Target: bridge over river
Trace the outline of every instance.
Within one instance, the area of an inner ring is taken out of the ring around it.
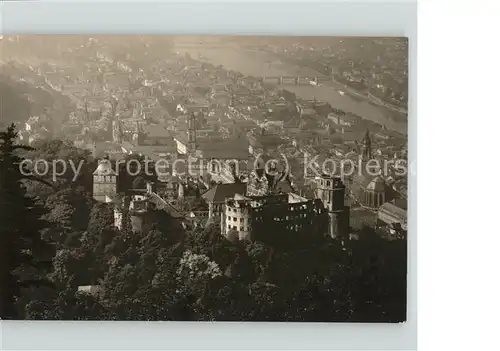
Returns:
[[[264,83],[279,85],[319,85],[322,83],[332,83],[334,79],[329,77],[309,76],[311,77],[303,76],[265,76],[261,78]]]

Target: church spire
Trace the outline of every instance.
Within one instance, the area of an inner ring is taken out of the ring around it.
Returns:
[[[189,116],[188,125],[188,153],[193,155],[196,151],[196,146],[197,148],[196,141],[197,128],[196,123],[196,117],[195,113],[193,113]]]
[[[117,143],[121,143],[122,141],[123,134],[121,122],[119,119],[116,119],[112,121],[113,127],[113,142]]]
[[[361,158],[364,162],[372,158],[372,147],[370,134],[368,128],[365,133],[365,135],[362,142],[362,147]]]

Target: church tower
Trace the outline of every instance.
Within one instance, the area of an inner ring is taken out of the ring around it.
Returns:
[[[122,128],[120,120],[114,120],[112,123],[112,132],[113,142],[121,144],[123,135]]]
[[[362,141],[361,159],[363,162],[367,162],[368,160],[372,159],[372,145],[369,130],[367,129],[364,137]]]
[[[191,155],[195,154],[197,145],[196,144],[196,132],[197,134],[196,127],[196,116],[193,112],[189,117],[188,124],[188,139],[187,152],[190,156]]]
[[[135,123],[135,130],[132,136],[132,143],[135,145],[140,145],[142,142],[142,133],[140,125],[139,120],[136,120]]]
[[[89,101],[85,100],[84,105],[84,121],[87,125],[90,121],[88,106],[88,102]]]
[[[345,186],[340,178],[334,176],[324,175],[317,180],[316,197],[322,201],[324,207],[327,211],[329,219],[328,228],[328,234],[333,238],[344,237],[348,234],[350,217],[349,207],[345,206]]]

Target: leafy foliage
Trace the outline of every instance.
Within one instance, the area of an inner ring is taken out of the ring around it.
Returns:
[[[44,225],[41,218],[44,210],[40,207],[27,195],[22,181],[26,170],[22,166],[23,159],[17,155],[17,150],[30,148],[15,144],[17,134],[13,124],[6,131],[0,133],[0,267],[0,318],[18,318],[18,312],[15,307],[15,303],[20,296],[23,289],[34,285],[38,286],[45,283],[44,274],[51,267],[45,264],[52,254],[52,247],[41,238],[40,232]]]
[[[80,149],[74,146],[69,141],[55,140],[42,140],[38,141],[33,144],[33,149],[26,153],[24,157],[35,162],[38,160],[45,160],[48,164],[49,168],[47,172],[46,180],[59,186],[82,186],[89,191],[92,186],[92,173],[96,166],[96,162],[91,157],[90,151]]]

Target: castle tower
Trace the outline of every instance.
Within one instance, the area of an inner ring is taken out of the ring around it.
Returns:
[[[130,217],[132,228],[132,232],[136,233],[142,231],[144,226],[145,218],[147,214],[150,209],[150,203],[147,196],[141,195],[134,195],[131,200],[129,204],[128,212]]]
[[[320,199],[323,203],[324,208],[327,210],[329,219],[328,233],[332,238],[343,237],[348,234],[349,226],[349,207],[345,206],[345,186],[339,177],[325,175],[320,178],[317,181],[316,197]]]
[[[99,162],[98,166],[93,174],[93,198],[98,201],[103,202],[112,202],[117,193],[117,174],[112,168],[111,163],[109,159],[104,159]]]
[[[196,116],[193,112],[189,117],[188,124],[188,141],[187,150],[188,154],[192,155],[195,154],[197,145],[196,144]]]

